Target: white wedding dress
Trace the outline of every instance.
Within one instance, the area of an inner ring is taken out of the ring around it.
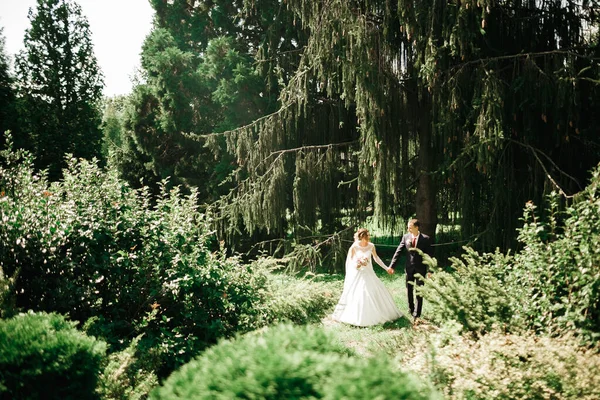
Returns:
[[[403,316],[396,306],[392,296],[383,283],[375,274],[372,263],[373,257],[382,268],[386,269],[385,265],[377,255],[373,253],[374,245],[370,242],[365,246],[361,246],[359,241],[354,243],[349,250],[346,262],[346,273],[343,292],[332,316],[334,320],[357,326],[371,326],[394,320]],[[366,265],[357,270],[357,262],[364,258],[368,259]]]

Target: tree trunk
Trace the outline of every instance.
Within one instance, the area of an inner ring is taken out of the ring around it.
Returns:
[[[420,230],[435,240],[435,234],[437,223],[436,196],[435,184],[432,175],[434,168],[435,155],[432,141],[431,98],[430,94],[425,92],[421,98],[421,105],[418,120],[419,152],[416,175],[418,180],[416,195],[416,215],[420,222]]]

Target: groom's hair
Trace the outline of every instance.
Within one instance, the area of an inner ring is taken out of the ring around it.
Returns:
[[[416,219],[412,219],[408,222],[410,223],[414,226],[418,228],[419,226],[420,228],[420,224],[419,220],[415,218]]]

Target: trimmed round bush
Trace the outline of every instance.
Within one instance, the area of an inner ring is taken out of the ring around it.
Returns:
[[[382,399],[393,398],[416,399],[430,399],[434,397],[410,376],[395,371],[387,358],[365,359],[353,356],[349,349],[334,340],[321,329],[313,327],[297,327],[289,325],[279,325],[260,332],[240,336],[235,340],[221,342],[175,372],[161,386],[151,393],[151,399],[231,399],[235,398],[256,399],[312,399],[317,398],[332,399]]]
[[[4,399],[98,399],[96,392],[97,380],[106,349],[106,344],[75,329],[76,322],[68,321],[61,315],[41,313],[31,314],[21,314],[9,320],[0,320],[0,397]]]

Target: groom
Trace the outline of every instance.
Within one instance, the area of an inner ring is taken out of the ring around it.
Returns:
[[[405,234],[396,250],[389,266],[388,273],[393,274],[401,254],[404,249],[406,249],[406,258],[405,267],[409,309],[416,322],[421,315],[423,300],[422,296],[416,296],[416,306],[415,308],[414,289],[414,284],[422,286],[424,283],[422,279],[415,277],[415,274],[421,274],[425,278],[427,273],[427,266],[423,262],[423,257],[415,251],[409,251],[412,249],[417,248],[421,250],[426,254],[432,257],[432,242],[429,236],[422,234],[419,230],[420,222],[416,219],[411,219],[408,223],[408,229],[409,233]]]

